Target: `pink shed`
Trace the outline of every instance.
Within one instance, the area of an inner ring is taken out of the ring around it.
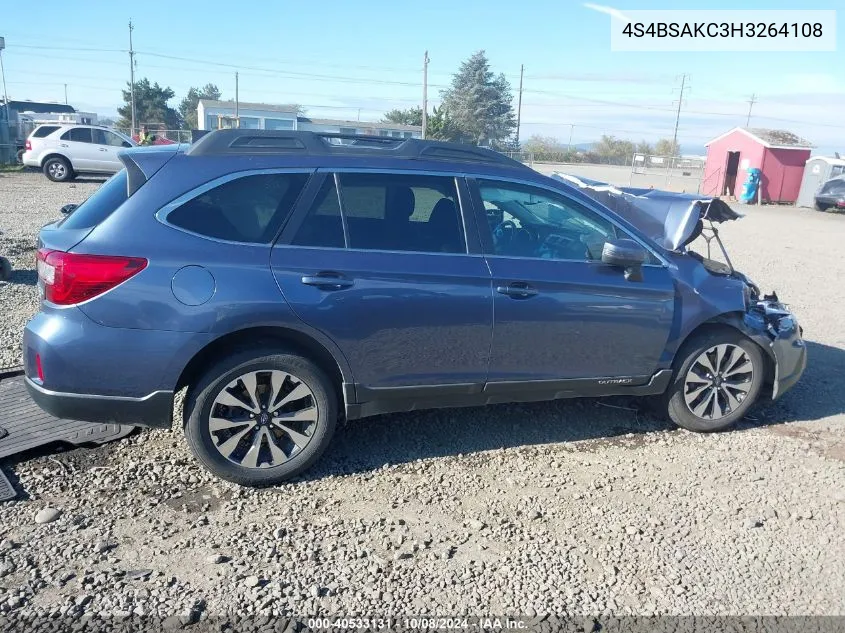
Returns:
[[[762,199],[766,202],[785,202],[794,203],[797,199],[806,162],[810,157],[812,146],[809,142],[788,131],[756,128],[749,129],[737,127],[715,138],[706,144],[707,154],[701,189],[702,194],[717,196],[739,196],[749,168],[760,168],[762,175]]]

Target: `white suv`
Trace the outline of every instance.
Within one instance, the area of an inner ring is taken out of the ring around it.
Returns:
[[[113,174],[123,168],[116,154],[124,148],[132,147],[137,144],[126,136],[113,130],[98,126],[56,123],[41,125],[34,130],[27,140],[22,158],[23,165],[40,168],[50,180],[59,182],[71,180],[81,173]]]

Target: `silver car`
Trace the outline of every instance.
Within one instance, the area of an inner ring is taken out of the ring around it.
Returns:
[[[137,145],[132,139],[114,130],[100,126],[56,123],[41,125],[34,130],[27,140],[22,158],[24,166],[40,168],[50,180],[58,182],[68,181],[83,173],[100,174],[112,174],[117,172],[123,167],[118,157],[118,151]]]

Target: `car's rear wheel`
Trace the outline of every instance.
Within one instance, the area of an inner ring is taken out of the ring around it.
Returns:
[[[337,407],[334,387],[322,370],[310,360],[299,355],[283,352],[268,354],[256,351],[246,351],[220,361],[208,371],[190,391],[185,406],[185,431],[188,442],[196,457],[215,475],[241,485],[258,486],[278,484],[305,471],[318,459],[330,442],[336,425]]]
[[[766,367],[763,353],[759,346],[736,330],[726,327],[706,331],[690,339],[678,353],[672,382],[664,397],[664,404],[670,419],[678,425],[691,431],[704,432],[718,431],[729,427],[744,416],[757,400],[765,380]]]
[[[42,167],[43,172],[48,179],[55,182],[64,182],[72,179],[74,175],[71,165],[67,159],[60,157],[51,157],[46,160]]]

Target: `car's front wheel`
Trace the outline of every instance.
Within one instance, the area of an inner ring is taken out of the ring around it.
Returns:
[[[189,392],[185,407],[185,432],[190,447],[201,463],[217,476],[241,485],[254,486],[275,485],[295,476],[309,468],[321,455],[331,440],[336,425],[337,401],[332,383],[321,369],[307,358],[287,352],[269,354],[256,351],[245,351],[220,361],[210,369]]]
[[[42,167],[43,172],[48,179],[55,182],[64,182],[73,179],[74,175],[71,165],[68,160],[62,157],[54,156],[46,160]]]
[[[677,355],[672,382],[664,397],[664,403],[670,419],[678,425],[691,431],[710,432],[725,429],[743,417],[757,400],[765,380],[766,365],[763,353],[759,346],[736,330],[726,327],[711,330],[695,335],[687,341]]]

